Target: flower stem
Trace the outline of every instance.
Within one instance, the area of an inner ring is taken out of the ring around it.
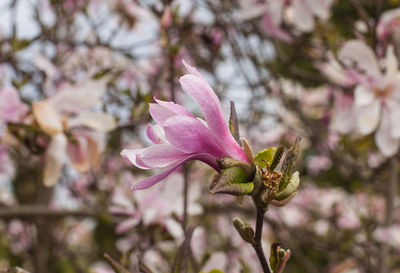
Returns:
[[[256,226],[255,234],[254,239],[255,243],[252,245],[256,252],[258,258],[260,262],[264,273],[271,273],[270,269],[265,256],[262,246],[261,237],[262,239],[262,233],[264,218],[265,211],[263,208],[257,207]]]

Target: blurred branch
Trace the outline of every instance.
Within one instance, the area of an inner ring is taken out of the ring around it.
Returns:
[[[97,212],[88,210],[55,210],[50,208],[46,206],[32,205],[21,205],[14,207],[6,207],[0,208],[0,219],[6,219],[21,218],[26,219],[40,217],[54,218],[71,217],[97,217],[100,215]]]
[[[393,221],[393,217],[395,205],[395,199],[397,194],[398,188],[397,184],[398,182],[398,171],[399,167],[398,164],[398,160],[395,156],[390,159],[390,169],[389,178],[387,181],[387,185],[385,196],[386,209],[386,213],[384,223],[384,227],[389,228]],[[388,260],[388,256],[390,247],[387,243],[382,243],[380,251],[379,260],[379,268],[378,273],[389,273]]]

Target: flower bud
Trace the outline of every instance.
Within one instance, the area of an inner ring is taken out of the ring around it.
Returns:
[[[236,217],[232,220],[232,221],[235,228],[238,232],[243,240],[251,244],[255,244],[254,237],[254,231],[252,227],[248,224],[242,221],[240,218]]]
[[[220,174],[215,175],[212,182],[210,186],[210,193],[214,194],[215,193],[224,193],[233,195],[237,196],[250,194],[253,191],[254,185],[249,179],[247,174],[241,167],[237,166],[232,166],[232,167],[222,170]]]
[[[280,243],[273,243],[271,246],[271,252],[269,260],[270,262],[271,269],[273,273],[282,273],[284,268],[285,268],[286,264],[289,259],[291,254],[291,250],[286,250],[282,248],[281,247]]]

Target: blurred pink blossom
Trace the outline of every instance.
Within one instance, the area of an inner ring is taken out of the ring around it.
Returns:
[[[157,124],[153,126],[149,124],[146,131],[148,137],[154,144],[144,149],[132,150],[123,150],[121,154],[137,167],[144,169],[155,169],[166,168],[167,170],[154,176],[143,179],[132,187],[132,190],[136,190],[145,189],[159,182],[165,178],[185,162],[191,160],[199,160],[204,162],[219,171],[216,160],[224,156],[229,156],[242,161],[248,161],[248,160],[243,150],[235,140],[230,132],[226,121],[223,115],[219,99],[202,75],[195,68],[184,63],[187,69],[190,73],[180,78],[180,82],[183,89],[188,95],[198,102],[205,118],[205,121],[196,117],[183,107],[172,102],[161,101],[156,99],[156,103],[150,105],[150,114]]]
[[[21,101],[17,90],[12,87],[5,87],[0,89],[0,129],[4,123],[9,122],[20,122],[24,116],[25,116],[29,109],[27,105]]]
[[[386,41],[390,38],[389,36],[395,32],[400,26],[400,8],[396,8],[396,9],[389,10],[381,14],[377,27],[377,36],[380,40],[385,41]]]
[[[387,48],[385,58],[378,60],[375,55],[372,49],[360,40],[352,40],[345,43],[339,52],[339,58],[347,67],[356,67],[358,81],[355,89],[353,109],[357,120],[355,124],[362,135],[368,135],[375,131],[375,141],[380,151],[387,157],[394,155],[398,151],[400,140],[400,126],[398,122],[400,115],[400,105],[399,101],[400,95],[400,75],[397,58],[394,53],[393,46]]]

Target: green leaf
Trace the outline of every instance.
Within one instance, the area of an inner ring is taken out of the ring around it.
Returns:
[[[224,193],[233,195],[237,196],[250,194],[253,191],[254,185],[252,182],[248,182],[248,177],[245,171],[241,168],[237,166],[234,166],[229,168],[224,169],[220,174],[215,175],[212,182],[210,186],[210,193],[214,194],[217,193]]]
[[[297,191],[300,181],[299,177],[299,173],[296,171],[291,177],[290,181],[288,182],[286,187],[280,191],[274,194],[273,198],[276,200],[281,200],[285,199]]]
[[[258,163],[261,168],[265,168],[266,166],[266,162],[269,164],[271,164],[275,156],[277,149],[276,147],[271,147],[261,151],[256,155],[254,159],[256,163]]]

